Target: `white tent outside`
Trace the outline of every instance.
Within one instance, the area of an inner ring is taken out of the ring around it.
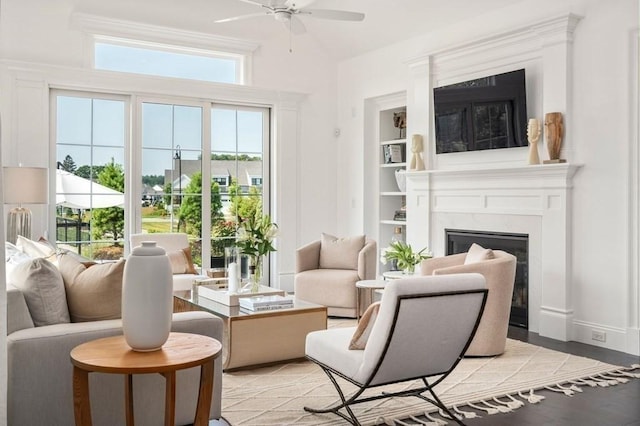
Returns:
[[[56,205],[70,208],[81,209],[116,207],[124,207],[124,194],[120,192],[63,170],[56,169]]]

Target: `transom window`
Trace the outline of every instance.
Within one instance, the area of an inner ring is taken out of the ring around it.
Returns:
[[[243,55],[199,49],[191,49],[174,46],[110,38],[108,39],[97,39],[94,45],[94,65],[96,69],[195,80],[211,82],[243,84],[242,72],[244,61]]]

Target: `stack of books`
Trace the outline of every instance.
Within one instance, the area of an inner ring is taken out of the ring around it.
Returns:
[[[406,221],[406,210],[402,209],[403,210],[396,210],[394,214],[394,220],[397,221]]]
[[[401,145],[394,144],[390,145],[383,145],[383,158],[385,164],[396,163],[400,163],[404,162],[403,156],[403,150]]]
[[[285,296],[277,295],[258,295],[260,296],[243,297],[239,298],[239,304],[241,309],[243,309],[254,312],[289,308],[293,308],[293,299]]]

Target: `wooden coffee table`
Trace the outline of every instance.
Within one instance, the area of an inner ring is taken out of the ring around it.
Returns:
[[[170,333],[168,340],[159,350],[148,352],[135,352],[127,344],[123,335],[108,337],[87,342],[74,348],[70,354],[73,365],[73,384],[75,420],[76,426],[88,426],[92,424],[90,405],[89,382],[89,372],[125,374],[125,398],[126,426],[134,426],[133,395],[133,374],[161,373],[166,379],[165,402],[165,425],[175,425],[175,415],[176,371],[201,365],[199,392],[194,426],[208,426],[213,386],[214,360],[221,354],[221,343],[207,336],[184,333]]]
[[[327,328],[327,307],[295,299],[293,308],[256,312],[245,311],[236,306],[228,306],[206,298],[201,295],[192,300],[191,291],[176,291],[174,295],[174,312],[201,310],[210,312],[224,320],[223,366],[225,371],[252,366],[282,362],[305,357],[305,347],[306,335],[310,332]]]

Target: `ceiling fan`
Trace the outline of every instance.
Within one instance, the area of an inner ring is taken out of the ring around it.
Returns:
[[[291,33],[298,35],[306,32],[306,28],[302,22],[297,16],[310,16],[315,18],[324,19],[346,21],[362,21],[365,16],[363,13],[339,10],[323,9],[311,9],[306,7],[298,8],[292,0],[238,0],[240,1],[260,7],[264,9],[262,12],[243,15],[217,20],[215,23],[221,23],[242,20],[262,16],[273,16],[275,20],[283,23]]]

